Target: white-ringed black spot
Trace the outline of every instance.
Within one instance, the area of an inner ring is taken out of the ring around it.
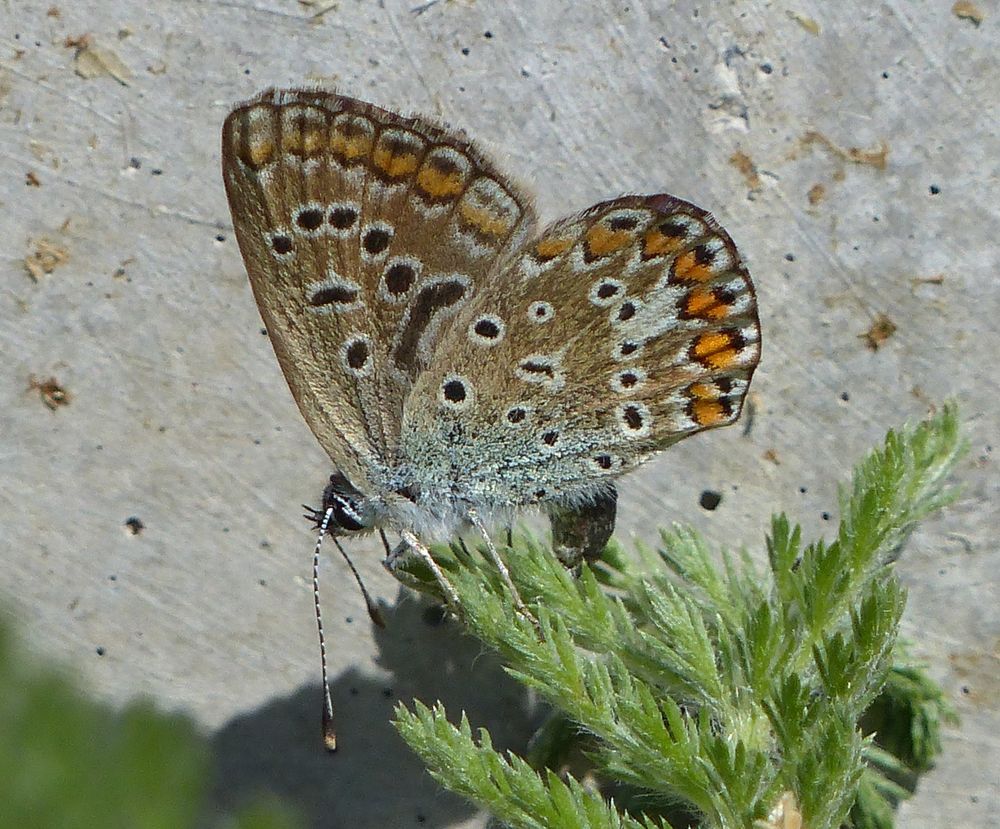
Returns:
[[[630,339],[625,339],[616,344],[612,350],[612,358],[616,361],[623,361],[637,358],[642,353],[642,343],[638,341]]]
[[[617,372],[612,378],[610,384],[611,388],[616,392],[623,394],[629,394],[639,390],[646,380],[647,376],[644,370],[637,368],[632,369],[627,369]]]
[[[530,413],[528,407],[521,405],[516,405],[509,408],[505,415],[505,419],[508,424],[515,427],[524,423],[528,418]]]
[[[393,234],[393,230],[391,226],[383,223],[375,223],[367,227],[363,232],[361,238],[361,245],[364,252],[370,257],[375,257],[384,253],[388,248],[391,242]]]
[[[363,339],[357,339],[348,344],[346,351],[346,360],[348,367],[356,371],[364,368],[370,356],[370,350],[367,342]]]
[[[561,354],[531,354],[520,360],[514,371],[516,377],[526,382],[540,385],[548,391],[553,392],[557,391],[565,385],[565,377],[560,367]]]
[[[343,284],[322,287],[314,291],[309,297],[309,302],[313,307],[326,306],[344,306],[352,304],[357,300],[359,292],[357,288]]]
[[[542,441],[546,446],[551,447],[555,446],[559,438],[559,432],[552,430],[544,432],[541,437]]]
[[[323,209],[314,205],[309,205],[299,209],[294,216],[295,225],[301,230],[309,234],[313,233],[322,227],[325,218]]]
[[[481,315],[470,324],[468,331],[469,339],[480,345],[493,346],[499,343],[504,336],[505,328],[503,321],[494,315]]]
[[[554,317],[555,311],[551,303],[544,301],[535,301],[530,304],[528,310],[528,318],[531,322],[538,323],[544,323],[549,321]]]
[[[270,245],[272,250],[275,255],[281,258],[288,256],[293,251],[293,243],[290,236],[281,232],[275,232],[270,239]]]
[[[466,398],[467,394],[465,386],[460,380],[453,379],[446,382],[443,387],[443,394],[446,400],[455,403],[462,403]]]
[[[646,435],[651,431],[652,418],[647,406],[639,402],[632,402],[622,405],[618,410],[618,420],[621,431],[628,437],[641,437]]]
[[[474,395],[473,387],[466,378],[458,375],[448,375],[442,383],[439,396],[442,403],[452,408],[463,409],[471,403]]]
[[[613,466],[613,460],[611,456],[607,454],[601,454],[593,457],[593,463],[599,470],[606,471],[611,470]]]
[[[551,362],[543,359],[528,359],[521,362],[520,369],[525,373],[531,375],[536,375],[550,379],[554,379],[555,375],[555,369]]]
[[[638,224],[638,218],[631,215],[619,215],[611,218],[608,222],[609,229],[613,231],[630,231],[635,229]]]
[[[600,307],[610,306],[620,299],[624,293],[624,285],[620,281],[612,279],[600,279],[591,288],[589,296],[591,303]]]
[[[499,334],[499,327],[494,321],[487,319],[481,319],[475,323],[474,330],[477,335],[490,339],[495,339]]]
[[[391,263],[386,269],[383,276],[385,290],[392,298],[398,298],[407,294],[416,280],[417,270],[411,261],[399,260]]]
[[[637,311],[635,303],[631,301],[625,301],[620,307],[616,315],[617,322],[626,322],[634,317]]]
[[[341,358],[345,369],[351,374],[357,377],[363,377],[368,375],[373,367],[371,340],[367,335],[355,333],[351,335],[345,340],[341,350]]]
[[[320,313],[340,313],[352,311],[364,305],[360,286],[356,282],[342,277],[331,270],[327,279],[320,282],[313,282],[306,286],[306,300],[310,308]]]
[[[350,229],[358,219],[358,211],[354,206],[348,205],[336,205],[331,208],[327,219],[330,226],[337,230],[342,231]]]

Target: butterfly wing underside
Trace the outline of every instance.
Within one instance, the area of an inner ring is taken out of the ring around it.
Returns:
[[[620,197],[558,222],[524,245],[506,269],[460,312],[427,370],[410,393],[404,417],[404,445],[417,456],[427,455],[427,445],[446,441],[455,421],[463,424],[464,440],[449,445],[450,461],[466,489],[511,504],[552,501],[586,503],[621,474],[637,466],[652,453],[696,432],[732,423],[739,416],[760,351],[760,330],[753,284],[731,238],[706,211],[670,195]]]
[[[506,260],[532,231],[534,218],[525,198],[467,141],[458,134],[420,118],[406,118],[354,99],[322,91],[269,91],[233,110],[223,129],[223,174],[236,234],[260,311],[286,379],[306,421],[337,466],[359,487],[370,482],[370,471],[390,462],[397,449],[403,401],[413,381],[429,363],[436,343],[457,312],[479,292],[489,273]]]

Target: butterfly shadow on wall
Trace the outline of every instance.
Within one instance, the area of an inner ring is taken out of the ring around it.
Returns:
[[[365,675],[353,668],[333,678],[330,686],[341,747],[335,755],[324,751],[317,710],[323,692],[318,681],[228,722],[212,739],[216,778],[210,804],[212,811],[230,813],[267,795],[276,795],[300,812],[306,826],[407,826],[448,827],[469,819],[476,811],[469,803],[442,790],[399,736],[391,722],[396,702],[440,700],[454,711],[465,710],[472,721],[489,729],[500,749],[522,750],[544,715],[522,687],[503,673],[499,660],[451,621],[441,622],[429,604],[402,588],[395,604],[380,607],[388,626],[375,630],[378,667],[390,674],[387,678]],[[355,624],[370,624],[365,618]]]

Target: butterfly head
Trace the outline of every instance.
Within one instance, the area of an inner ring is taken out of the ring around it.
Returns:
[[[321,508],[308,517],[317,521],[318,527],[327,511],[332,510],[328,525],[328,532],[335,537],[367,532],[375,526],[375,512],[373,500],[352,485],[341,472],[333,474],[324,490]]]

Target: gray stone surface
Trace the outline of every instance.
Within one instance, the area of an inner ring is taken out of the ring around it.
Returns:
[[[6,0],[0,7],[0,236],[4,243],[0,297],[0,596],[35,648],[68,664],[98,697],[118,704],[147,693],[167,708],[190,712],[213,738],[223,771],[216,799],[229,805],[266,786],[296,799],[319,826],[480,825],[481,817],[436,789],[386,723],[396,699],[442,699],[511,744],[528,733],[533,707],[454,629],[429,626],[381,568],[375,543],[356,544],[356,558],[372,589],[392,604],[389,630],[373,636],[357,591],[337,560],[327,566],[327,618],[344,750],[331,759],[316,750],[319,691],[308,573],[311,536],[297,505],[317,500],[329,466],[290,399],[259,322],[231,231],[219,171],[219,126],[232,103],[268,86],[324,82],[386,106],[428,113],[462,126],[496,150],[505,169],[533,184],[545,219],[625,191],[669,191],[712,209],[740,244],[757,282],[765,351],[754,385],[752,422],[682,443],[623,483],[621,534],[654,540],[653,526],[675,520],[693,523],[715,542],[758,550],[771,511],[785,508],[812,533],[829,532],[836,518],[836,483],[886,429],[953,396],[961,401],[973,448],[960,470],[965,499],[912,538],[898,568],[911,593],[904,629],[961,713],[962,725],[947,729],[943,761],[902,809],[901,826],[997,826],[1000,812],[1000,612],[997,608],[996,496],[998,293],[998,8],[986,0],[981,25],[952,13],[950,2],[821,3],[485,2],[443,0],[419,12],[413,2],[332,2],[328,11],[291,0],[125,3]],[[882,313],[898,327],[876,352],[861,337]],[[46,409],[38,386],[52,377],[69,393],[69,404]],[[719,509],[707,513],[697,505],[705,488],[722,493]],[[133,515],[145,526],[137,535],[124,526]]]

